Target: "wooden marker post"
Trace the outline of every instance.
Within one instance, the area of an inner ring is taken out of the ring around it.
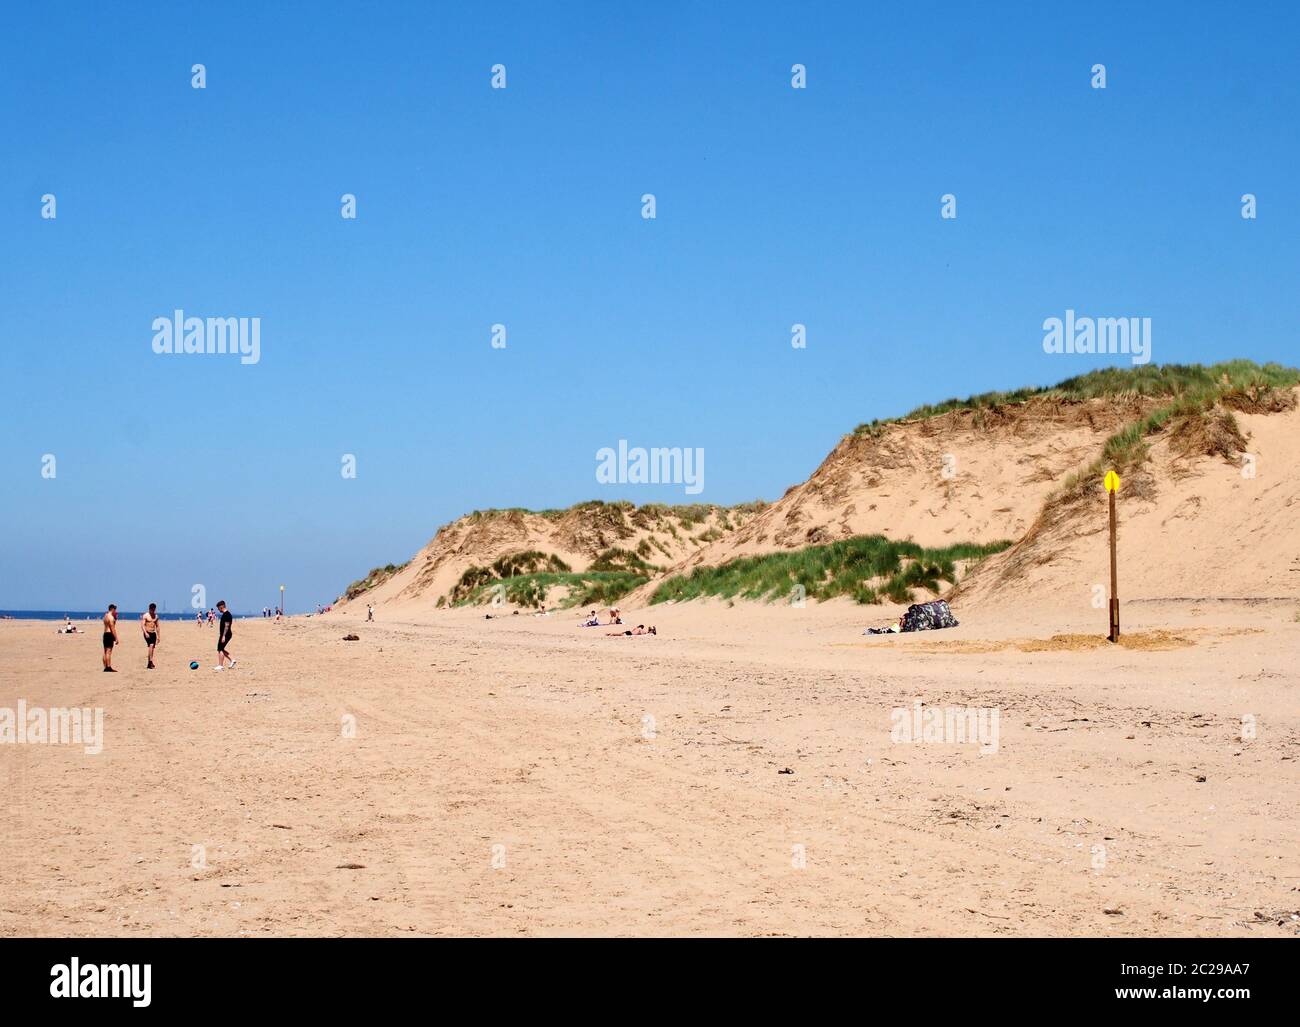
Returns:
[[[1109,628],[1108,639],[1113,643],[1118,642],[1120,634],[1119,615],[1119,604],[1117,584],[1117,528],[1116,495],[1121,482],[1115,471],[1111,470],[1105,475],[1104,485],[1109,497],[1110,553],[1110,577]]]

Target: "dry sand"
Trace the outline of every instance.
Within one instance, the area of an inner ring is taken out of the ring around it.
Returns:
[[[0,622],[0,704],[103,707],[107,741],[99,756],[66,745],[0,745],[8,818],[0,839],[0,933],[7,935],[1293,935],[1300,931],[1300,628],[1294,603],[1129,603],[1123,611],[1132,646],[1096,644],[1106,614],[1086,606],[1016,615],[971,612],[954,631],[905,637],[863,638],[862,627],[888,614],[839,602],[805,608],[695,603],[631,615],[658,624],[659,637],[613,639],[576,625],[577,613],[484,620],[482,612],[385,611],[388,622],[368,625],[356,611],[284,623],[236,622],[237,671],[213,673],[213,629],[167,623],[157,672],[145,672],[143,644],[126,624],[115,677],[99,673],[98,635],[59,637],[50,623]],[[976,745],[891,743],[891,709],[926,705],[996,707],[1000,716],[999,751],[981,756]],[[1245,714],[1255,718],[1257,738],[1240,740]],[[343,738],[344,716],[356,717],[356,738]]]

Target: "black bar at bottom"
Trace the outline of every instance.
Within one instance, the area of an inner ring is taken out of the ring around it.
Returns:
[[[431,1002],[448,1012],[464,1003],[486,1015],[510,1010],[587,1009],[613,1016],[634,1007],[650,1013],[662,1002],[665,1017],[688,1000],[694,1012],[784,1006],[794,1012],[847,1001],[857,1011],[892,1008],[899,1002],[937,1014],[949,1006],[967,1012],[1019,1009],[1076,1013],[1129,1006],[1187,1011],[1199,1008],[1218,1014],[1288,1008],[1293,999],[1297,948],[1286,939],[753,939],[749,940],[153,939],[0,939],[0,990],[7,1012],[100,1014],[112,1007],[130,1016],[284,1010],[287,1014],[396,1011]],[[111,991],[115,984],[124,997],[87,997],[90,990]],[[54,997],[72,986],[76,997]]]

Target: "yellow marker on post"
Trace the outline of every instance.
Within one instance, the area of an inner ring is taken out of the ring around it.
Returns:
[[[1109,498],[1110,550],[1110,571],[1109,630],[1108,639],[1113,643],[1118,641],[1120,633],[1119,620],[1119,602],[1117,592],[1117,552],[1116,543],[1117,529],[1116,496],[1120,486],[1120,478],[1113,469],[1106,473],[1103,483]]]

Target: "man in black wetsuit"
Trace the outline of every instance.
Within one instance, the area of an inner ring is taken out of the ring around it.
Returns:
[[[225,600],[218,602],[217,606],[220,616],[218,627],[218,638],[217,642],[218,664],[215,670],[224,670],[227,659],[232,670],[235,666],[236,662],[227,651],[233,632],[233,615],[227,608]]]

